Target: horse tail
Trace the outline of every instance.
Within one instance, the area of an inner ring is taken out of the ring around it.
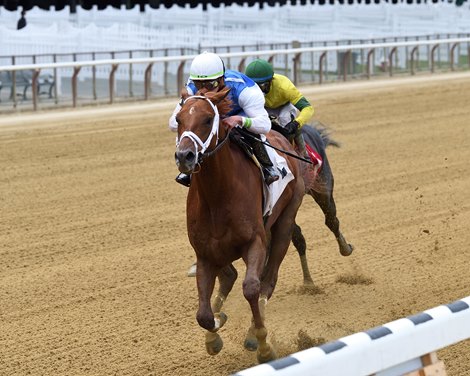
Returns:
[[[326,153],[326,149],[329,145],[340,148],[341,144],[331,137],[331,132],[328,127],[318,121],[316,121],[309,125],[305,125],[301,128],[305,143],[307,144],[315,151],[319,154],[323,162],[322,166],[318,175],[312,175],[310,171],[312,170],[305,164],[302,175],[304,179],[306,189],[306,193],[310,193],[315,192],[319,194],[327,194],[333,190],[333,176]]]
[[[331,146],[339,148],[341,147],[341,145],[338,141],[334,140],[331,136],[331,130],[325,125],[319,121],[314,121],[310,126],[318,131],[319,135],[320,135],[324,143],[325,147]]]

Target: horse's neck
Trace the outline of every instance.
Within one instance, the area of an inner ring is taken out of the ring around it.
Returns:
[[[198,173],[193,175],[194,185],[197,188],[199,195],[204,196],[206,201],[219,201],[220,197],[226,199],[233,198],[231,195],[237,180],[240,179],[240,173],[236,171],[242,171],[244,162],[241,155],[234,150],[234,144],[226,145],[216,153],[204,160],[201,165],[201,169]]]

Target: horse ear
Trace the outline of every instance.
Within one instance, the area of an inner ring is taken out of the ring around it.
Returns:
[[[211,97],[210,99],[216,104],[221,102],[226,98],[232,88],[225,86],[224,88],[219,91],[215,92],[214,93]]]
[[[189,96],[189,94],[186,88],[183,88],[181,91],[181,98],[183,101],[187,99]]]
[[[231,89],[231,88],[226,86],[219,92],[223,93],[222,97],[219,99],[221,100],[225,99],[229,93]]]

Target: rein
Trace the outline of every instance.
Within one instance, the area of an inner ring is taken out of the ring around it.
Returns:
[[[239,132],[244,136],[246,136],[252,140],[260,143],[264,145],[272,148],[282,153],[309,164],[314,164],[311,160],[301,157],[298,155],[282,149],[276,147],[267,142],[265,142],[252,135],[248,132]]]
[[[199,155],[200,161],[201,163],[203,158],[207,158],[213,155],[214,154],[228,141],[231,130],[228,130],[227,134],[226,135],[222,141],[216,145],[216,146],[213,150],[204,152]]]

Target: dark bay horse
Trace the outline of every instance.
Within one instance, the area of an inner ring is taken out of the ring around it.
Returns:
[[[339,144],[330,137],[326,127],[318,121],[310,125],[304,125],[301,130],[305,143],[318,153],[322,160],[322,166],[318,173],[313,173],[310,165],[302,162],[302,175],[305,186],[305,193],[311,196],[319,206],[324,214],[326,225],[334,235],[338,244],[341,256],[348,256],[353,252],[354,247],[346,241],[340,230],[340,223],[337,217],[337,213],[336,206],[333,195],[334,187],[334,177],[326,153],[326,148],[330,145],[339,147]],[[301,261],[304,280],[304,284],[313,284],[306,261],[306,243],[300,227],[295,223],[292,241],[299,254]]]
[[[295,223],[295,218],[305,192],[304,180],[300,178],[301,169],[299,160],[289,157],[285,158],[295,179],[290,181],[267,219],[263,220],[263,183],[260,170],[246,155],[236,143],[231,141],[220,119],[229,112],[231,103],[227,96],[229,88],[220,91],[183,97],[184,103],[176,118],[178,125],[178,135],[175,159],[180,172],[193,174],[187,198],[187,228],[189,240],[196,253],[197,261],[196,275],[199,303],[196,317],[200,326],[206,329],[206,348],[209,354],[217,354],[222,348],[223,343],[217,331],[224,325],[227,316],[220,310],[233,286],[238,274],[231,262],[242,258],[246,266],[246,272],[243,284],[243,293],[252,310],[252,323],[245,341],[245,347],[251,350],[257,349],[258,361],[264,362],[274,359],[276,354],[267,340],[264,310],[265,304],[273,293],[278,277],[278,270],[290,244]],[[293,151],[292,145],[280,133],[272,132],[268,135],[269,142],[278,148]],[[211,304],[211,299],[217,278],[219,282],[219,289]]]

